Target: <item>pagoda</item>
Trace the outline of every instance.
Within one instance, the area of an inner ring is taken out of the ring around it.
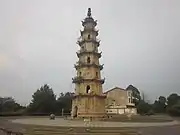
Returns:
[[[100,59],[102,53],[98,51],[98,48],[100,44],[100,40],[97,39],[98,34],[98,30],[96,30],[97,21],[93,19],[92,15],[91,14],[91,8],[88,8],[88,11],[87,16],[82,22],[83,30],[79,32],[81,34],[80,38],[78,38],[77,44],[79,45],[80,49],[77,53],[78,61],[74,66],[77,72],[77,73],[76,77],[72,78],[72,82],[75,83],[75,93],[74,97],[72,101],[72,107],[71,116],[74,118],[101,118],[105,117],[106,114],[105,109],[105,101],[106,95],[103,94],[102,85],[105,81],[106,80],[101,78],[101,72],[99,72],[103,69],[103,65],[100,65],[99,61],[99,57]]]

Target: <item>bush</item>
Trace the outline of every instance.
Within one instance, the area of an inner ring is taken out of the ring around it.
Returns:
[[[142,115],[143,115],[149,112],[150,110],[151,112],[151,107],[152,109],[151,105],[143,101],[142,102],[141,100],[137,106],[137,112]]]
[[[180,116],[180,105],[175,105],[173,106],[167,110],[168,114],[172,116]]]

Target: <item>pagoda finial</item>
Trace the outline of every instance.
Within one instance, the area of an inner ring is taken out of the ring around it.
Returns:
[[[91,8],[88,8],[88,11],[87,16],[90,17],[91,17]]]

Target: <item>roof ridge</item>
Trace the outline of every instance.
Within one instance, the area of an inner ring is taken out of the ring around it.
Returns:
[[[115,87],[112,88],[104,92],[105,93],[107,93],[114,90],[115,89],[126,90],[126,89],[115,86]]]

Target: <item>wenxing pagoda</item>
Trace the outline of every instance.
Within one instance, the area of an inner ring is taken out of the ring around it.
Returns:
[[[77,43],[80,47],[80,49],[77,53],[78,61],[74,66],[77,72],[77,76],[72,79],[75,84],[75,93],[74,98],[72,102],[72,110],[71,114],[73,118],[101,118],[105,116],[106,114],[105,107],[105,103],[106,95],[104,95],[102,89],[102,85],[105,81],[105,79],[101,79],[101,72],[99,72],[103,69],[103,65],[100,65],[99,60],[100,57],[101,59],[101,52],[97,51],[100,44],[100,40],[97,39],[98,34],[98,30],[96,30],[97,21],[93,19],[92,15],[91,14],[91,8],[88,8],[88,10],[87,17],[82,21],[83,31],[80,31],[81,36],[80,37],[77,42]]]

